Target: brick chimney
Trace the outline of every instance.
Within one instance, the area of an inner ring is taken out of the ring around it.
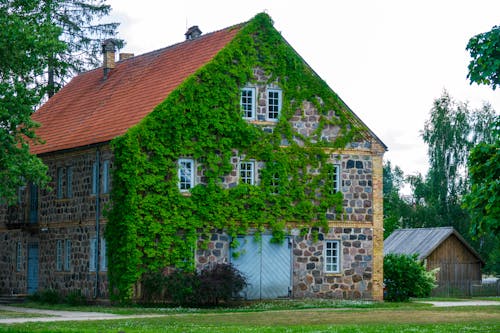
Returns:
[[[102,42],[103,64],[104,79],[107,79],[109,73],[114,67],[115,69],[115,56],[116,48],[115,41],[112,39],[107,39]]]
[[[120,53],[119,56],[119,61],[121,61],[134,57],[134,53]]]
[[[192,40],[197,38],[201,36],[202,32],[199,28],[198,26],[191,26],[185,34],[186,38],[186,40]]]

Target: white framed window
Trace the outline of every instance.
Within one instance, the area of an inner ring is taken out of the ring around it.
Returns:
[[[325,261],[325,272],[330,273],[340,273],[340,240],[326,240],[325,243],[324,255]]]
[[[330,191],[332,194],[336,193],[340,191],[340,166],[339,164],[335,164],[330,168],[328,176],[332,185]]]
[[[246,119],[255,119],[255,98],[256,100],[255,93],[255,88],[251,88],[247,87],[248,88],[243,88],[241,89],[240,98],[240,103],[243,114],[243,118]]]
[[[57,197],[58,199],[62,199],[64,196],[63,177],[64,176],[62,167],[58,167],[57,170]]]
[[[97,259],[98,255],[97,250],[97,239],[98,238],[94,237],[90,239],[90,244],[89,263],[89,271],[94,272],[96,271],[97,267]]]
[[[107,261],[107,249],[106,240],[103,238],[101,238],[100,243],[100,271],[107,271],[108,262]]]
[[[194,185],[194,159],[178,159],[178,186],[181,192],[185,192],[190,190]]]
[[[92,174],[92,194],[94,194],[94,196],[97,192],[98,182],[97,184],[98,179],[98,175],[99,169],[98,171],[98,166],[97,162],[95,162],[93,163]]]
[[[62,240],[57,240],[56,245],[56,269],[57,271],[61,271],[63,266],[62,258],[63,252],[63,247]]]
[[[67,167],[66,170],[67,191],[67,197],[70,198],[73,196],[72,188],[73,178],[73,168],[71,167]]]
[[[104,160],[103,163],[102,185],[102,191],[100,191],[104,194],[109,193],[110,189],[110,161],[108,160]]]
[[[72,245],[71,240],[67,239],[65,242],[65,249],[64,264],[64,268],[66,271],[70,271],[71,267],[71,249]]]
[[[242,183],[246,183],[252,185],[254,185],[255,181],[255,163],[251,161],[249,162],[241,162],[239,166],[240,172],[240,179]]]
[[[22,244],[21,242],[17,242],[16,247],[16,271],[21,271],[22,263]]]
[[[277,89],[268,89],[267,92],[267,119],[273,121],[277,121],[279,118],[281,110],[282,98],[282,94],[281,90]]]

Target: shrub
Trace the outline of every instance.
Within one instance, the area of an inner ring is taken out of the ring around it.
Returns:
[[[176,271],[165,277],[165,283],[166,291],[165,295],[167,299],[176,304],[183,305],[192,305],[197,304],[197,300],[196,296],[200,287],[200,281],[199,277],[196,273],[181,271]]]
[[[229,301],[234,295],[238,294],[241,290],[247,286],[246,279],[243,274],[230,264],[218,264],[203,270],[199,273],[200,285],[197,298],[200,303],[208,305],[218,305],[220,301]]]
[[[84,295],[82,295],[81,290],[73,290],[66,295],[64,302],[68,304],[68,305],[75,306],[82,305],[86,304],[86,299]]]
[[[386,289],[385,299],[392,301],[408,301],[410,297],[428,297],[433,289],[436,285],[435,271],[427,272],[422,262],[417,259],[417,255],[393,254],[389,254],[384,257],[384,281]]]
[[[166,301],[181,305],[191,305],[195,306],[206,305],[217,305],[222,301],[228,301],[246,287],[246,279],[241,272],[240,272],[230,264],[216,264],[196,273],[178,270],[168,275],[158,272],[151,273],[144,276],[143,281],[144,294],[143,295],[143,301],[150,302]]]
[[[46,289],[39,292],[39,296],[38,300],[40,303],[47,304],[56,304],[60,302],[61,301],[61,297],[59,293],[56,290],[52,289]]]

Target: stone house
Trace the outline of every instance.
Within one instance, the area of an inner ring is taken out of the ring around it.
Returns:
[[[32,117],[42,125],[36,132],[46,143],[30,147],[49,166],[50,189],[40,189],[31,184],[19,190],[19,203],[14,206],[0,206],[0,294],[25,294],[50,288],[66,293],[79,289],[89,298],[106,298],[115,293],[139,297],[142,274],[184,264],[200,268],[214,263],[231,262],[248,277],[250,285],[242,295],[249,299],[288,297],[360,298],[381,300],[383,275],[382,159],[386,147],[305,62],[272,26],[271,19],[265,14],[259,14],[250,21],[203,35],[198,27],[190,28],[183,42],[142,55],[123,54],[115,61],[115,48],[111,40],[103,42],[103,67],[80,74],[43,105]]]

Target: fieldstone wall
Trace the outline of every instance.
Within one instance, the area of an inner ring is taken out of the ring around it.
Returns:
[[[64,295],[72,291],[79,290],[87,297],[93,297],[97,279],[100,297],[108,297],[108,284],[106,271],[97,273],[90,271],[90,240],[96,237],[96,194],[92,192],[92,183],[93,165],[96,160],[96,148],[92,148],[59,154],[49,154],[41,157],[48,168],[48,173],[52,180],[49,185],[52,190],[38,190],[38,222],[26,228],[24,226],[8,229],[5,223],[9,218],[6,206],[0,204],[0,294],[26,294],[28,270],[27,265],[28,243],[38,242],[38,280],[39,290],[54,289]],[[63,241],[63,264],[66,249],[64,241],[71,240],[70,264],[68,269],[56,270],[57,240]],[[27,186],[20,194],[19,204],[16,210],[17,218],[21,224],[28,222],[30,195]],[[100,172],[102,178],[104,160],[110,161],[110,170],[113,162],[112,154],[108,146],[99,146]],[[100,237],[102,239],[106,221],[102,216],[102,209],[109,201],[109,193],[99,193],[99,203],[101,208],[100,223]],[[22,242],[21,270],[17,271],[16,263],[17,243]],[[58,168],[63,171],[62,179],[63,198],[57,196]],[[71,189],[72,195],[68,195],[68,183],[67,171],[69,167],[72,171],[72,180]]]
[[[328,233],[320,233],[318,240],[314,241],[311,235],[305,237],[295,236],[293,244],[293,298],[313,298],[372,299],[372,281],[373,241],[371,228],[348,228],[336,227],[330,229]],[[340,240],[340,253],[341,269],[339,273],[326,273],[324,266],[324,240]]]
[[[209,267],[214,264],[223,263],[228,263],[230,260],[230,238],[227,234],[223,232],[213,233],[210,237],[210,239],[206,245],[205,240],[201,239],[199,240],[195,258],[196,268],[199,270]]]

